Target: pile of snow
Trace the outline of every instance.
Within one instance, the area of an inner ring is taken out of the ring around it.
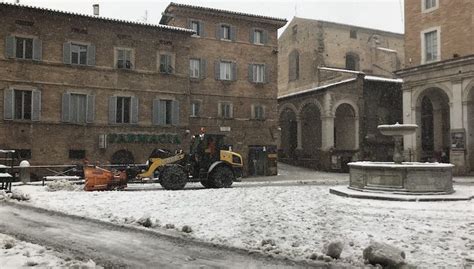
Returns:
[[[180,191],[167,191],[160,189],[153,189],[148,191],[96,192],[47,192],[42,188],[31,186],[21,186],[22,190],[30,192],[31,203],[35,206],[116,223],[137,225],[135,221],[145,216],[155,223],[162,222],[165,227],[152,226],[151,229],[159,229],[168,228],[184,234],[182,227],[186,225],[192,228],[189,236],[213,243],[238,247],[246,249],[250,252],[262,252],[274,255],[283,255],[290,258],[331,260],[332,258],[323,252],[324,246],[336,240],[344,243],[335,247],[342,248],[339,259],[333,260],[351,263],[356,267],[364,265],[363,251],[373,241],[383,242],[400,249],[406,254],[406,262],[424,268],[461,268],[474,258],[474,220],[465,217],[474,215],[474,201],[442,202],[408,202],[386,201],[346,198],[329,194],[329,186],[309,185],[285,186],[258,186],[241,183],[234,188],[226,189],[199,189],[197,184],[190,184],[188,189]],[[470,191],[474,191],[474,186],[455,186]]]
[[[66,257],[63,258],[61,254],[39,245],[17,240],[5,234],[0,234],[0,268],[19,268],[32,267],[34,266],[38,268],[81,268],[85,269],[94,268],[103,268],[96,265],[94,261],[90,260],[86,262]]]
[[[75,184],[65,179],[57,179],[53,181],[51,181],[46,183],[46,190],[50,192],[61,191],[78,191],[82,190],[82,186],[75,185]]]
[[[25,193],[22,192],[17,190],[14,190],[10,193],[5,192],[7,191],[1,190],[0,193],[0,201],[5,200],[11,200],[26,201],[30,200],[30,198],[29,194]]]

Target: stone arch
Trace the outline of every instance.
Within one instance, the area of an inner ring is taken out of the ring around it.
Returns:
[[[429,84],[422,87],[417,88],[414,92],[413,90],[412,99],[412,100],[416,100],[415,103],[415,107],[419,107],[421,104],[421,100],[419,97],[427,90],[435,88],[442,90],[445,93],[449,100],[448,104],[451,104],[452,96],[452,92],[450,88],[442,84]]]
[[[349,99],[342,99],[337,101],[336,101],[332,107],[331,115],[334,116],[335,116],[337,108],[341,105],[343,104],[347,104],[351,106],[353,109],[355,113],[355,117],[358,118],[359,116],[358,106],[353,100]]]
[[[119,150],[114,153],[111,158],[111,163],[114,164],[131,164],[135,163],[133,154],[129,151],[125,149],[121,149],[123,150]]]
[[[321,115],[322,107],[316,99],[311,99],[301,104],[298,114],[301,126],[301,147],[303,155],[309,158],[316,155],[320,149],[322,145],[322,124]]]
[[[322,113],[323,109],[323,108],[321,104],[318,100],[314,98],[311,98],[304,101],[298,106],[297,113],[299,115],[301,115],[301,111],[303,110],[305,106],[312,104],[316,106]]]
[[[351,102],[338,102],[334,107],[334,147],[339,150],[356,150],[358,147],[358,143],[359,125],[358,120],[357,107]]]
[[[278,107],[278,113],[279,115],[287,109],[288,109],[292,110],[295,114],[296,115],[298,114],[298,110],[296,106],[292,103],[286,103]]]
[[[449,89],[433,86],[431,87],[424,87],[423,90],[418,91],[415,99],[416,123],[419,126],[416,137],[418,146],[417,148],[418,158],[422,161],[441,161],[441,155],[444,153],[449,154],[450,136],[450,93]]]
[[[472,79],[463,90],[462,95],[462,101],[464,102],[468,102],[473,101],[474,89],[474,79]]]

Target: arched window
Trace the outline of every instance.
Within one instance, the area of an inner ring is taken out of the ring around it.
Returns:
[[[359,58],[357,54],[349,53],[347,54],[346,55],[346,69],[351,70],[358,70],[359,68]]]
[[[293,50],[289,55],[289,81],[294,81],[299,79],[299,53],[297,50]]]

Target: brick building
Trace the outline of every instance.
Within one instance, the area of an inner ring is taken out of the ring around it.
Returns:
[[[474,87],[474,21],[473,16],[474,2],[469,0],[442,1],[438,0],[421,0],[417,1],[405,1],[405,50],[406,68],[398,71],[397,75],[404,79],[403,92],[403,123],[414,123],[419,125],[417,133],[404,138],[404,145],[407,159],[422,161],[440,161],[448,157],[451,163],[455,164],[454,173],[459,174],[469,173],[474,167],[474,142],[473,137],[474,133],[473,102],[472,92]]]
[[[60,164],[80,162],[84,158],[105,162],[119,163],[124,162],[144,163],[153,148],[160,147],[172,150],[179,148],[187,149],[190,135],[203,126],[213,133],[225,133],[235,150],[242,153],[245,164],[253,146],[273,146],[277,143],[272,136],[276,129],[276,53],[276,30],[285,24],[285,20],[204,8],[170,4],[162,20],[166,25],[150,25],[18,5],[0,4],[0,14],[3,22],[0,28],[0,83],[2,108],[0,112],[0,147],[18,149],[23,159],[29,159],[32,164]],[[249,36],[258,30],[259,44],[253,44]],[[198,24],[188,24],[190,18]],[[171,10],[175,17],[168,16]]]
[[[389,160],[392,143],[391,139],[382,136],[377,130],[377,125],[394,123],[401,120],[401,80],[393,78],[393,72],[403,66],[403,35],[384,31],[329,22],[298,18],[294,18],[279,39],[279,74],[278,89],[279,119],[281,131],[280,149],[279,154],[282,159],[301,165],[324,170],[347,170],[346,164],[352,160]]]

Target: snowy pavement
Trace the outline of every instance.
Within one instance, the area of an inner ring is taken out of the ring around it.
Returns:
[[[398,247],[406,252],[406,261],[422,268],[460,268],[474,260],[474,201],[444,202],[403,202],[357,199],[340,197],[329,193],[329,187],[347,182],[347,174],[329,174],[291,167],[284,169],[280,165],[282,181],[295,178],[297,184],[277,185],[249,182],[236,183],[233,189],[202,189],[199,184],[190,184],[187,189],[180,191],[165,191],[152,184],[138,186],[142,188],[153,188],[149,191],[101,192],[67,191],[49,192],[38,186],[19,186],[15,188],[30,194],[31,199],[28,203],[34,206],[116,223],[135,225],[140,218],[150,218],[155,225],[153,229],[161,229],[168,224],[175,225],[177,234],[185,224],[192,228],[191,236],[204,241],[247,249],[253,251],[285,256],[296,259],[306,259],[313,253],[320,254],[324,243],[339,239],[345,242],[341,260],[360,267],[363,263],[361,251],[373,240],[385,242]],[[474,185],[454,185],[464,190],[474,192]],[[262,245],[262,240],[273,239],[274,245]],[[315,181],[322,184],[306,184]]]
[[[0,233],[0,268],[26,268],[30,267],[43,268],[81,268],[85,269],[92,268],[103,268],[97,265],[91,260],[87,261],[81,261],[67,257],[63,254],[36,244],[29,243],[24,241],[18,240],[10,236]]]

